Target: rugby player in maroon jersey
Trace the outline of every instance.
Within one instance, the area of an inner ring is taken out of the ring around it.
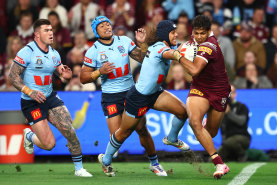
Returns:
[[[198,46],[197,54],[193,61],[191,61],[182,56],[178,50],[174,52],[176,58],[193,78],[186,104],[189,118],[189,123],[197,139],[209,154],[216,167],[216,170],[213,175],[216,180],[229,172],[229,167],[223,163],[221,158],[217,153],[212,138],[216,136],[225,111],[231,90],[227,74],[225,69],[224,58],[216,38],[211,30],[211,22],[209,18],[203,15],[200,15],[195,17],[192,24],[193,30],[192,38],[190,44]],[[207,118],[206,125],[202,127],[202,120],[207,112]]]

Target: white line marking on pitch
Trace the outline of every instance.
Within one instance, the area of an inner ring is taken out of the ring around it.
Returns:
[[[258,168],[266,164],[267,163],[255,163],[250,165],[249,165],[244,168],[243,169],[238,175],[234,177],[234,179],[227,185],[242,185],[246,183],[249,179],[256,171]]]

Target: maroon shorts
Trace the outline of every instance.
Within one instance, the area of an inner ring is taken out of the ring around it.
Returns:
[[[191,96],[195,96],[202,97],[208,99],[208,100],[210,104],[216,111],[221,112],[225,112],[227,105],[228,102],[230,97],[230,89],[225,89],[221,91],[214,92],[209,90],[204,90],[198,87],[192,85],[190,88],[190,93],[189,91],[188,97]]]

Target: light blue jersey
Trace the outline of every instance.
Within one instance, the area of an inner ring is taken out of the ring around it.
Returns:
[[[136,46],[132,40],[125,36],[113,36],[113,40],[111,44],[108,45],[100,42],[101,41],[96,41],[94,44],[86,53],[84,61],[84,65],[95,69],[98,69],[106,62],[114,63],[115,69],[110,73],[106,75],[101,75],[101,85],[103,93],[114,93],[126,91],[130,89],[134,84],[130,68],[129,55]]]
[[[141,94],[148,95],[152,94],[158,91],[162,83],[166,77],[169,69],[170,68],[171,60],[169,60],[162,58],[162,54],[166,51],[171,49],[170,47],[166,46],[166,44],[162,42],[158,42],[153,45],[149,47],[146,55],[143,61],[138,81],[135,86],[136,88]]]
[[[34,40],[28,44],[18,52],[16,58],[15,56],[14,62],[25,68],[24,72],[21,75],[24,84],[31,89],[41,91],[47,98],[53,90],[52,85],[52,79],[53,73],[57,66],[61,65],[61,61],[60,56],[57,51],[50,46],[48,52],[42,51]],[[21,97],[26,100],[32,100],[29,96],[23,93],[22,92]]]

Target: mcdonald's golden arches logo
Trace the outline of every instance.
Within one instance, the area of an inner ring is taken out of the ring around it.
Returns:
[[[31,114],[34,120],[36,120],[42,117],[42,115],[40,109],[39,108],[34,110],[31,112]]]
[[[142,116],[143,115],[147,112],[148,108],[147,106],[143,107],[138,110],[138,116]]]
[[[117,108],[116,104],[112,104],[112,105],[107,106],[107,111],[108,109],[109,115],[111,115],[117,113]]]

